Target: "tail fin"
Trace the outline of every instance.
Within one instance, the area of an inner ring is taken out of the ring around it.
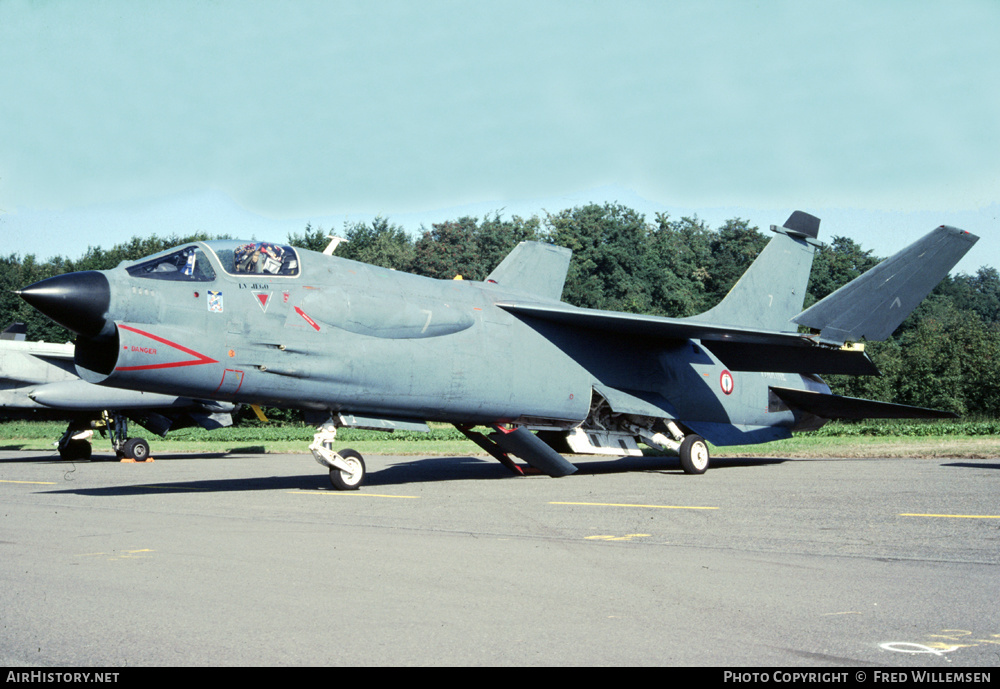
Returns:
[[[801,211],[794,211],[782,228],[770,227],[776,234],[726,296],[718,305],[690,320],[776,331],[795,331],[797,326],[789,320],[801,312],[812,266],[820,219]]]
[[[840,344],[847,341],[874,340],[885,340],[945,276],[978,240],[977,236],[953,227],[941,226],[925,236],[794,317],[794,322],[821,331],[820,340],[827,343]]]
[[[494,283],[508,289],[529,293],[537,296],[555,300],[560,299],[565,281],[572,252],[565,248],[538,242],[520,242],[490,274],[485,281]]]

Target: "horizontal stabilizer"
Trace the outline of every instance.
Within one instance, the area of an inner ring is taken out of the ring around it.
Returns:
[[[878,341],[888,338],[912,311],[948,273],[979,238],[974,235],[953,227],[941,226],[930,233],[794,317],[794,322],[819,331],[821,341],[829,343],[857,342],[863,339]]]
[[[770,388],[787,406],[828,419],[838,419],[859,420],[871,418],[910,418],[914,419],[957,418],[957,414],[944,411],[835,395],[789,388],[772,387]]]
[[[546,299],[559,300],[562,293],[572,253],[569,249],[539,242],[520,242],[493,271],[487,278],[487,283],[494,283],[504,288],[532,294]]]

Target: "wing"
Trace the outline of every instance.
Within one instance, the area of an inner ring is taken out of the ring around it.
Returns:
[[[565,304],[544,304],[507,301],[498,303],[499,307],[528,322],[537,320],[559,324],[563,326],[631,336],[655,344],[674,346],[688,339],[699,340],[731,370],[795,373],[873,375],[878,371],[863,350],[819,347],[811,336],[792,332],[781,332],[722,325],[689,320],[578,308]]]

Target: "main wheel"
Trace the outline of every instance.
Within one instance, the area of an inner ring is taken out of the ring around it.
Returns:
[[[137,462],[145,462],[148,458],[150,450],[149,443],[142,438],[132,438],[127,440],[123,447],[123,456],[128,459],[133,459]]]
[[[350,467],[350,471],[344,471],[336,468],[330,469],[330,479],[333,486],[339,490],[357,490],[363,482],[365,477],[366,469],[362,456],[356,451],[352,449],[343,449],[338,454],[343,461]]]
[[[686,474],[703,474],[708,469],[710,460],[709,453],[706,441],[701,437],[692,433],[684,438],[679,449],[681,467]]]

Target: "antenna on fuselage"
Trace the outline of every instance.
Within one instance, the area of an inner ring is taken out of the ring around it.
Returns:
[[[323,254],[329,256],[333,254],[337,247],[341,242],[346,242],[350,240],[337,236],[327,235],[327,237],[331,240],[327,247],[322,251]]]

